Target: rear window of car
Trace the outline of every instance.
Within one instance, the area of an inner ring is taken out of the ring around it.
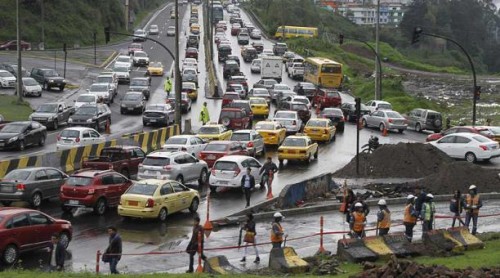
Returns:
[[[186,144],[187,140],[187,138],[171,138],[173,137],[169,138],[166,142],[166,144],[177,144],[182,145]]]
[[[263,104],[267,105],[267,101],[264,99],[251,99],[250,102],[252,104]]]
[[[341,110],[335,109],[324,109],[322,114],[325,115],[334,115],[343,116],[343,114]]]
[[[7,180],[27,180],[31,172],[26,170],[14,170],[10,172],[2,179]]]
[[[303,104],[292,104],[291,106],[291,110],[300,111],[308,111],[308,109],[307,105]]]
[[[143,165],[150,166],[165,166],[170,164],[170,159],[165,157],[152,157],[148,156],[148,158],[147,156],[143,162]]]
[[[219,128],[217,127],[202,127],[199,129],[199,133],[202,134],[218,134],[219,132]]]
[[[300,138],[286,138],[282,144],[282,146],[295,147],[302,147],[306,146],[306,142],[304,139]]]
[[[70,176],[66,182],[66,185],[71,186],[88,186],[92,183],[93,179],[93,178],[88,177],[72,176],[71,177]]]
[[[237,94],[226,94],[222,97],[225,99],[240,99],[239,95]]]
[[[250,141],[250,134],[248,133],[233,133],[232,138],[231,136],[231,141]]]
[[[327,126],[327,122],[325,121],[314,120],[310,120],[309,122],[308,120],[307,126],[318,127],[325,127]]]
[[[275,125],[273,124],[257,124],[255,127],[256,130],[273,130],[275,129]]]
[[[392,118],[402,118],[402,117],[399,113],[395,112],[386,112],[387,116],[387,117]]]
[[[216,170],[227,171],[233,171],[237,169],[238,169],[238,167],[237,163],[233,162],[225,161],[217,161],[213,168]]]
[[[327,95],[327,97],[334,98],[339,98],[340,96],[338,92],[329,92],[325,95]]]
[[[134,194],[141,195],[152,196],[156,190],[158,186],[153,184],[141,183],[137,183],[133,185],[132,185],[128,191],[125,193],[130,194]]]
[[[379,110],[380,109],[385,109],[389,110],[393,108],[392,107],[390,104],[382,104],[384,103],[378,105]]]
[[[209,144],[211,143],[207,144],[204,150],[205,151],[223,152],[225,152],[227,148],[228,145],[226,144]]]
[[[291,112],[277,112],[274,117],[277,118],[296,118],[296,114]]]
[[[220,117],[221,119],[226,117],[232,119],[239,118],[241,117],[241,113],[240,112],[232,111],[222,111],[220,115]]]

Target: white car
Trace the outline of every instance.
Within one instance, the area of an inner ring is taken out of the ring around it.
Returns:
[[[312,109],[312,105],[308,97],[304,96],[296,95],[297,96],[292,96],[290,99],[291,102],[299,102],[303,103],[307,105],[308,109]]]
[[[194,68],[198,69],[198,62],[193,58],[186,58],[183,60],[182,69],[183,71],[186,68]]]
[[[282,93],[283,97],[284,97],[292,95],[296,95],[288,85],[279,83],[278,84],[274,84],[272,87],[269,91],[273,101],[276,101],[280,93]]]
[[[109,83],[113,90],[115,96],[117,95],[118,87],[118,80],[117,75],[111,72],[111,73],[100,74],[97,78],[95,83]]]
[[[281,110],[276,112],[274,116],[273,121],[280,123],[284,128],[285,126],[287,134],[292,134],[300,132],[302,128],[303,123],[299,116],[297,111]]]
[[[147,53],[143,51],[134,51],[134,53],[132,57],[134,67],[135,66],[145,66],[149,65],[149,61],[150,61]]]
[[[2,88],[15,87],[16,83],[16,77],[12,74],[9,72],[5,70],[0,70],[0,85]]]
[[[146,41],[147,33],[147,32],[141,29],[137,29],[134,33],[133,42],[138,42],[142,41],[142,42]]]
[[[274,53],[272,49],[263,49],[262,53],[259,55],[266,56],[274,56]]]
[[[133,62],[131,57],[126,55],[121,55],[117,57],[114,64],[114,67],[126,67],[130,69],[132,68],[132,64]]]
[[[378,100],[371,100],[365,104],[371,112],[373,112],[377,110],[392,110],[392,106],[389,102]]]
[[[500,152],[499,143],[482,135],[473,133],[453,133],[445,136],[438,140],[429,143],[453,158],[460,159],[464,159],[469,162],[483,161],[487,161],[493,158],[500,156]]]
[[[96,104],[98,100],[98,99],[97,95],[93,94],[80,94],[76,100],[75,101],[74,105],[75,109],[77,109],[83,105],[86,104]]]
[[[167,36],[175,36],[176,32],[176,30],[175,26],[169,26],[167,29]]]
[[[113,68],[113,73],[115,73],[118,79],[118,82],[121,83],[125,83],[129,84],[130,82],[130,68],[122,66],[118,66]]]
[[[159,33],[159,29],[158,25],[151,25],[149,31],[149,35],[158,35]]]
[[[93,94],[97,96],[97,98],[101,98],[104,102],[104,103],[108,104],[108,105],[114,101],[114,91],[110,83],[93,83],[87,91],[89,94]]]
[[[246,174],[247,168],[251,167],[251,174],[254,176],[256,184],[260,184],[262,177],[259,173],[262,166],[260,162],[253,157],[241,155],[231,155],[222,157],[217,160],[212,168],[210,177],[209,178],[210,191],[215,192],[218,187],[225,187],[240,188],[242,177]]]
[[[56,147],[58,151],[61,150],[78,147],[89,145],[102,143],[106,141],[106,137],[100,134],[94,129],[86,127],[70,127],[63,130],[57,137],[57,142]]]
[[[34,95],[41,97],[42,93],[42,88],[38,82],[34,79],[30,77],[24,77],[22,78],[23,88],[23,96]]]
[[[176,135],[168,138],[164,145],[162,146],[162,150],[166,152],[184,151],[190,154],[195,157],[198,157],[199,153],[204,149],[207,143],[200,138],[194,135]]]
[[[261,69],[262,59],[257,58],[259,59],[254,59],[251,64],[250,69],[251,69],[251,73],[260,73],[261,71]]]

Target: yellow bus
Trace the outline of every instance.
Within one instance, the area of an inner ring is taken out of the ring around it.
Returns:
[[[286,38],[290,38],[301,37],[310,38],[317,37],[318,35],[318,28],[314,27],[310,27],[290,26],[279,26],[276,31],[275,36],[276,39],[283,38],[283,36]]]
[[[325,88],[341,88],[342,82],[343,81],[342,64],[332,60],[326,58],[316,57],[308,57],[304,62],[304,81],[313,83],[314,85]]]

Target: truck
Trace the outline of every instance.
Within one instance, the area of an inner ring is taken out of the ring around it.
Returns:
[[[297,79],[302,80],[304,76],[304,64],[302,63],[293,63],[292,65],[288,67],[288,76],[293,79]]]
[[[36,121],[45,126],[54,130],[58,129],[60,124],[67,124],[70,117],[75,111],[75,107],[67,106],[65,102],[52,102],[50,103],[44,103],[37,107],[34,111],[29,117],[30,120]]]
[[[84,158],[82,165],[82,168],[86,168],[100,170],[112,169],[115,171],[120,173],[129,179],[133,175],[137,174],[139,165],[144,159],[146,155],[144,151],[139,146],[114,146],[112,147],[105,147],[98,156]]]
[[[279,83],[281,83],[282,79],[283,64],[282,59],[281,57],[275,56],[263,56],[262,58],[261,69],[261,78],[264,79],[274,79]]]

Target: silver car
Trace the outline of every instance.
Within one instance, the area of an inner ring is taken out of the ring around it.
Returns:
[[[194,82],[198,87],[198,76],[197,69],[195,68],[184,68],[182,72],[182,81],[185,82]]]
[[[132,92],[127,92],[122,99],[120,105],[120,113],[122,114],[131,113],[137,113],[142,114],[145,108],[145,99],[142,93],[141,92],[137,92],[131,91]]]
[[[247,150],[250,156],[254,157],[258,154],[264,156],[266,151],[263,137],[262,137],[256,130],[242,130],[234,131],[229,141],[234,141],[241,142]]]
[[[273,121],[280,123],[280,124],[286,128],[286,133],[289,134],[294,134],[299,132],[303,129],[302,128],[303,123],[299,116],[297,111],[284,110],[278,111],[277,111],[274,116]]]
[[[379,110],[371,113],[362,117],[362,123],[365,128],[370,126],[374,127],[378,127],[381,131],[388,130],[398,130],[400,134],[407,129],[407,120],[401,115],[398,112],[390,110]]]
[[[139,166],[138,173],[138,180],[151,178],[156,179],[171,179],[183,184],[195,181],[201,186],[207,183],[208,177],[208,166],[206,162],[198,159],[185,152],[172,152],[158,151],[149,154]]]
[[[169,104],[163,104],[155,104],[147,105],[145,110],[143,114],[143,126],[152,125],[159,125],[168,126],[175,122],[175,112],[173,107]]]

